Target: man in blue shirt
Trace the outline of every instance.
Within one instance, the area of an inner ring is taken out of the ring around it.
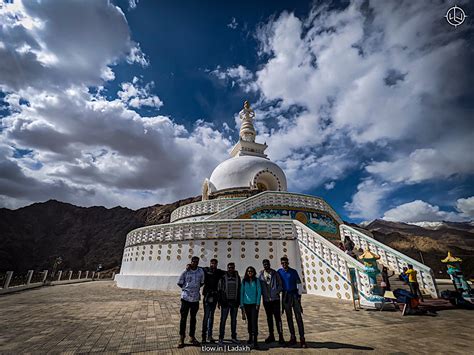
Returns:
[[[298,284],[301,284],[301,280],[296,270],[289,267],[289,262],[287,257],[281,257],[281,263],[282,267],[278,271],[283,284],[283,289],[282,306],[283,310],[286,314],[288,326],[290,333],[290,340],[287,345],[296,345],[296,337],[293,319],[293,313],[294,311],[300,337],[300,343],[302,348],[307,348],[304,336],[304,328],[302,316],[301,298],[298,292]]]

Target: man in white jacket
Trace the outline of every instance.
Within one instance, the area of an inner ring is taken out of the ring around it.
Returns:
[[[178,344],[178,348],[183,348],[185,336],[188,313],[190,313],[190,332],[189,330],[190,340],[192,345],[199,346],[200,344],[195,337],[196,323],[196,315],[199,309],[200,293],[200,288],[203,286],[205,277],[204,271],[200,268],[198,268],[199,258],[195,256],[192,257],[190,267],[182,273],[178,281],[178,286],[182,289],[181,296],[181,304],[180,313],[181,317],[180,324],[180,340]]]

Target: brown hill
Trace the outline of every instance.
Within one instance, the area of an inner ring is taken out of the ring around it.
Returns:
[[[120,265],[126,234],[133,229],[152,224],[167,223],[173,210],[181,205],[196,201],[200,198],[196,197],[182,200],[166,205],[157,205],[136,210],[120,207],[109,209],[102,207],[93,207],[85,208],[53,200],[42,203],[37,203],[15,210],[0,208],[0,271],[25,271],[29,269],[42,270],[51,268],[56,257],[61,256],[63,260],[62,269],[87,270],[94,270],[100,262],[104,268],[112,268]]]
[[[415,259],[424,263],[432,268],[438,277],[447,279],[446,266],[440,261],[446,257],[448,251],[463,259],[462,266],[465,274],[468,276],[474,275],[474,235],[471,223],[459,223],[445,222],[440,226],[435,229],[424,228],[419,226],[398,222],[392,222],[381,220],[376,220],[364,227],[371,233],[374,238]]]

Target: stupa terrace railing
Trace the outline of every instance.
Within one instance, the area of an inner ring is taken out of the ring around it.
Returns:
[[[222,239],[229,238],[252,239],[295,239],[295,227],[291,220],[247,220],[234,219],[230,220],[204,221],[191,222],[173,223],[149,226],[136,229],[127,234],[125,248],[142,244],[188,240],[203,239]]]
[[[341,277],[350,284],[352,283],[349,274],[350,273],[349,269],[351,268],[355,269],[356,280],[358,293],[369,302],[368,297],[371,288],[368,276],[365,272],[362,264],[341,250],[332,243],[299,221],[294,220],[293,222],[295,226],[297,235],[297,239],[299,243],[313,253],[323,262],[337,273]]]
[[[230,198],[228,199],[216,199],[212,200],[200,201],[184,205],[176,209],[171,213],[170,222],[175,222],[185,218],[196,216],[213,214],[231,206],[241,201],[241,198]]]
[[[294,193],[274,191],[265,191],[241,201],[214,214],[208,217],[207,220],[233,219],[243,215],[253,210],[266,206],[296,207],[303,208],[309,208],[325,212],[331,215],[339,224],[343,223],[341,219],[333,209],[321,198],[308,195]]]
[[[430,295],[434,298],[438,298],[438,293],[434,274],[431,268],[388,246],[349,226],[342,224],[340,227],[340,235],[342,241],[347,236],[353,241],[357,249],[369,250],[374,253],[380,256],[379,262],[385,266],[390,270],[400,274],[407,265],[411,264],[418,273],[417,277],[420,288]]]

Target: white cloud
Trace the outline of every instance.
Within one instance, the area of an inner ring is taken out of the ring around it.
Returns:
[[[461,215],[469,219],[474,219],[474,196],[470,196],[472,197],[458,199],[456,205],[457,210],[460,211]]]
[[[76,203],[81,205],[102,204],[109,206],[126,204],[130,207],[141,207],[146,201],[163,202],[198,194],[200,189],[199,184],[225,156],[231,145],[230,141],[208,124],[200,121],[191,132],[173,122],[170,118],[165,116],[143,117],[131,110],[120,100],[109,101],[91,95],[86,89],[66,92],[54,95],[33,91],[23,93],[29,102],[29,106],[21,106],[18,112],[3,119],[4,130],[1,136],[6,148],[3,158],[2,175],[0,192],[9,205],[21,204],[26,200],[32,201],[48,197]],[[15,158],[10,146],[30,149],[34,152],[27,157]],[[196,185],[188,182],[197,181]],[[143,193],[148,200],[142,198]]]
[[[232,143],[210,124],[199,120],[191,131],[166,116],[145,117],[132,110],[144,106],[159,108],[164,104],[153,92],[153,82],[143,85],[141,79],[135,77],[129,82],[122,83],[116,99],[111,100],[104,96],[104,82],[115,77],[113,65],[119,62],[137,63],[146,67],[149,63],[137,44],[131,41],[127,23],[122,11],[105,0],[84,3],[71,1],[66,4],[43,0],[41,7],[34,3],[16,7],[14,12],[2,12],[0,16],[4,25],[0,30],[3,45],[0,49],[0,71],[0,88],[6,95],[4,99],[9,112],[2,119],[2,130],[0,134],[0,203],[5,206],[17,207],[33,202],[53,198],[81,205],[127,206],[135,208],[199,194],[200,183],[225,156]]]
[[[252,92],[258,90],[254,81],[254,74],[242,65],[237,66],[228,68],[224,70],[219,66],[214,70],[208,72],[212,75],[216,76],[218,79],[228,81],[232,87],[238,85],[243,91],[247,93]]]
[[[226,26],[234,30],[237,29],[238,25],[239,25],[235,17],[232,17],[231,22]]]
[[[371,179],[366,179],[357,186],[357,191],[353,196],[351,202],[345,202],[344,208],[348,211],[351,218],[363,219],[367,221],[378,218],[381,214],[382,204],[387,195],[393,191],[393,187],[387,184],[380,184]]]
[[[150,92],[154,86],[154,82],[151,82],[142,87],[140,86],[139,79],[135,76],[131,82],[125,82],[120,85],[122,90],[117,93],[117,95],[124,103],[130,107],[135,108],[139,108],[145,106],[159,108],[164,105],[159,97],[150,93]]]
[[[325,182],[324,187],[326,190],[330,190],[334,189],[335,185],[336,185],[335,181],[330,181],[332,182],[326,183]]]
[[[127,1],[129,2],[129,9],[135,9],[137,7],[139,0],[131,0]]]
[[[451,221],[453,222],[470,221],[474,215],[474,196],[466,199],[458,199],[457,202],[458,208],[462,213],[441,210],[438,206],[432,205],[424,201],[418,200],[403,204],[389,210],[384,213],[383,220],[396,221],[409,223],[426,222]]]
[[[369,210],[365,213],[358,206],[364,204],[360,199],[371,180],[376,186],[390,186],[394,189],[403,185],[474,174],[474,156],[466,153],[472,151],[474,125],[469,105],[474,99],[470,84],[474,79],[470,64],[474,58],[473,50],[467,43],[469,24],[459,31],[449,31],[440,14],[444,14],[448,6],[446,2],[433,3],[428,7],[422,2],[405,1],[363,2],[353,1],[344,10],[315,5],[308,16],[299,18],[294,13],[284,12],[260,26],[255,36],[259,42],[261,63],[254,80],[260,99],[254,108],[264,118],[257,121],[260,136],[269,144],[269,155],[287,168],[297,189],[309,189],[346,176],[349,170],[360,168],[369,174],[348,206],[352,215],[364,218],[380,217],[382,201],[368,200]],[[323,156],[345,156],[334,161],[330,173],[313,170],[310,164],[297,164],[298,160],[306,161],[310,155]],[[225,67],[217,72],[227,79]],[[308,179],[311,174],[319,178]]]
[[[130,64],[136,63],[141,65],[143,67],[147,67],[149,64],[149,62],[145,55],[142,51],[139,44],[135,43],[134,44],[133,46],[132,46],[128,55],[126,58],[127,62]]]
[[[408,155],[402,157],[390,162],[385,161],[379,162],[374,162],[366,166],[366,170],[370,173],[378,176],[388,181],[395,182],[416,183],[437,178],[448,178],[456,174],[470,174],[474,173],[474,158],[473,154],[464,154],[467,142],[458,142],[454,141],[451,145],[450,149],[442,149],[438,150],[434,149],[417,149]]]
[[[0,48],[0,91],[14,91],[31,87],[55,89],[74,85],[85,85],[89,86],[100,85],[103,81],[112,79],[110,68],[137,46],[131,41],[127,22],[121,10],[106,0],[92,1],[86,5],[81,1],[60,2],[48,0],[40,2],[24,2],[17,0],[14,7],[6,7],[0,14],[0,36],[3,44]]]

